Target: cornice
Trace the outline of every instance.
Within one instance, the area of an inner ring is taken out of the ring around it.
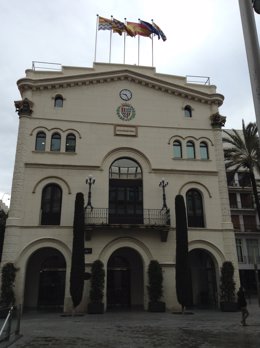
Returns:
[[[64,164],[50,163],[34,163],[26,162],[25,164],[25,168],[51,169],[56,169],[77,170],[88,170],[103,171],[102,166],[92,165],[77,165],[62,163]],[[151,168],[151,173],[161,173],[165,175],[169,174],[190,175],[218,176],[218,172],[214,170],[210,170],[188,169],[173,169],[155,168]]]
[[[89,86],[99,84],[110,83],[116,81],[128,81],[134,83],[175,96],[177,96],[198,102],[218,105],[216,106],[221,106],[224,100],[224,96],[217,93],[207,93],[197,90],[195,86],[193,88],[166,81],[162,79],[132,71],[128,69],[121,70],[100,72],[76,75],[66,75],[36,79],[30,78],[23,78],[16,82],[21,93],[27,90],[32,90],[34,91],[39,90],[68,88],[80,86]]]

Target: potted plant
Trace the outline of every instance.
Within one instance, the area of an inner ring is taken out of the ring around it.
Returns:
[[[163,294],[163,276],[161,267],[158,261],[154,260],[151,260],[148,269],[148,279],[149,285],[147,286],[149,298],[148,310],[151,312],[164,312],[165,310],[165,303],[161,301],[160,300]]]
[[[103,301],[104,291],[104,279],[105,275],[104,266],[102,262],[103,261],[97,260],[93,262],[91,270],[91,276],[90,280],[91,284],[90,293],[90,302],[88,305],[88,313],[91,314],[103,314],[104,312],[104,305]]]
[[[233,278],[234,276],[234,267],[231,261],[225,261],[222,266],[221,270],[220,285],[220,308],[222,311],[229,312],[237,311],[237,304],[235,300],[235,283]]]

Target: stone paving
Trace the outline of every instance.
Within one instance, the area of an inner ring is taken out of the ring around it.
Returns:
[[[256,305],[249,305],[250,316],[248,320],[248,326],[244,327],[240,325],[240,312],[232,313],[223,313],[219,311],[194,310],[193,314],[152,313],[142,311],[132,312],[108,312],[102,315],[62,316],[57,313],[32,313],[24,314],[21,325],[21,338],[11,345],[11,348],[44,348],[48,347],[59,348],[75,348],[80,347],[97,348],[168,348],[172,347],[177,348],[255,348],[260,348],[260,308]]]

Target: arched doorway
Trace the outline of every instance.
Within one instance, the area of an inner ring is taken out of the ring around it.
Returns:
[[[211,308],[217,306],[217,293],[216,272],[214,263],[212,255],[208,251],[201,249],[195,249],[189,252],[189,260],[191,273],[192,285],[192,293],[193,305],[198,307],[205,308]]]
[[[143,263],[141,257],[133,248],[124,247],[116,250],[109,258],[107,266],[107,309],[116,309],[143,308],[144,304],[143,303],[144,292],[143,285],[144,280],[143,273]]]
[[[137,162],[129,158],[119,158],[112,163],[109,170],[109,223],[114,224],[143,224],[143,193],[142,172],[141,168]]]
[[[65,257],[56,249],[48,247],[44,247],[34,252],[30,257],[27,264],[25,284],[24,307],[26,309],[55,309],[62,308],[64,303],[66,267]]]

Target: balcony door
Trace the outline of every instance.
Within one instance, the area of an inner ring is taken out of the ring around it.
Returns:
[[[109,223],[120,224],[143,224],[143,193],[142,174],[140,166],[134,161],[128,158],[122,158],[113,162],[110,168],[109,189]]]

